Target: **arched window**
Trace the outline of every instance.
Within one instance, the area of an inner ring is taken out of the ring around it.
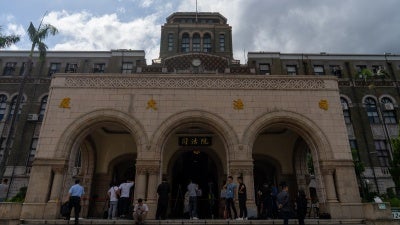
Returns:
[[[211,35],[209,33],[205,33],[207,34],[204,34],[203,41],[203,52],[210,52],[212,51],[211,42]]]
[[[7,119],[11,119],[12,115],[14,114],[17,101],[18,96],[14,96],[12,99],[10,107],[9,114]],[[23,97],[20,104],[17,117],[17,120],[20,114],[21,114],[21,110],[24,102],[25,102],[25,98]]]
[[[372,98],[371,97],[367,97],[364,102],[367,112],[368,118],[370,123],[375,124],[381,123],[380,122],[379,117],[377,109],[376,101]]]
[[[168,51],[173,51],[173,42],[174,42],[173,38],[173,34],[171,33],[169,33],[168,36]]]
[[[219,50],[222,52],[226,51],[225,50],[225,36],[224,34],[220,34],[219,37]]]
[[[43,120],[46,107],[48,98],[48,96],[44,96],[41,101],[40,109],[39,114],[39,121],[42,121]]]
[[[200,35],[197,33],[196,32],[193,36],[192,43],[192,51],[195,52],[200,52],[201,48],[200,49],[201,40]]]
[[[189,52],[190,50],[190,42],[189,35],[188,33],[184,33],[182,36],[182,43],[181,52]]]
[[[344,118],[346,124],[351,124],[351,118],[350,114],[349,107],[347,100],[345,98],[341,97],[340,99],[342,107]]]
[[[7,102],[7,96],[2,94],[1,96],[0,94],[0,122],[3,119],[6,112]]]
[[[382,114],[383,120],[385,124],[397,124],[396,112],[394,106],[394,105],[391,99],[387,97],[383,97],[381,100],[383,110]]]

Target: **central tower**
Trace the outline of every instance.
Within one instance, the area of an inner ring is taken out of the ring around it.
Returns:
[[[203,12],[198,13],[194,12],[177,12],[172,14],[166,19],[166,23],[162,27],[161,31],[160,58],[163,59],[181,54],[196,53],[203,53],[217,55],[228,59],[232,59],[232,28],[227,23],[227,19],[219,13]]]

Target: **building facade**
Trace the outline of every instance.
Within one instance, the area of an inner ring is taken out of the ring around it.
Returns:
[[[388,165],[391,155],[390,138],[398,136],[397,107],[399,96],[400,56],[394,55],[285,54],[268,52],[248,52],[248,64],[242,65],[232,57],[232,29],[220,13],[175,13],[168,17],[161,30],[160,58],[147,66],[144,51],[124,50],[85,52],[49,52],[45,61],[34,61],[34,65],[23,91],[24,100],[19,110],[15,134],[9,134],[10,117],[15,111],[15,97],[18,93],[22,73],[28,52],[0,51],[0,69],[3,73],[0,96],[0,108],[2,136],[1,155],[9,153],[8,161],[1,160],[5,169],[3,177],[11,179],[10,197],[22,186],[29,186],[21,218],[57,218],[60,204],[74,179],[81,179],[86,191],[83,210],[84,217],[99,217],[109,182],[120,182],[128,178],[135,178],[134,198],[144,198],[154,213],[157,201],[156,188],[162,177],[167,177],[172,189],[170,207],[169,214],[171,218],[182,217],[182,197],[189,179],[194,179],[203,190],[203,196],[217,196],[228,175],[243,177],[248,189],[248,204],[252,216],[256,214],[256,193],[265,183],[278,186],[282,182],[288,183],[293,197],[298,189],[305,189],[308,195],[320,203],[321,211],[330,213],[333,218],[363,218],[360,194],[372,191],[383,193],[394,185],[388,172]],[[200,197],[200,216],[205,218],[218,214],[217,209],[207,211],[212,204],[208,197]],[[366,169],[360,177],[355,175],[353,159],[362,161]],[[8,148],[5,141],[9,135],[12,141]]]

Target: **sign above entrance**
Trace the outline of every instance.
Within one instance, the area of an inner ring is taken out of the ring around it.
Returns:
[[[178,138],[179,144],[179,146],[211,146],[212,144],[212,137],[204,136],[183,136],[185,137],[180,137]]]

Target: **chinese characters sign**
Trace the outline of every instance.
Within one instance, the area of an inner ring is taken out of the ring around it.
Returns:
[[[212,145],[212,137],[200,136],[186,136],[184,137],[179,137],[179,146],[208,146]]]

